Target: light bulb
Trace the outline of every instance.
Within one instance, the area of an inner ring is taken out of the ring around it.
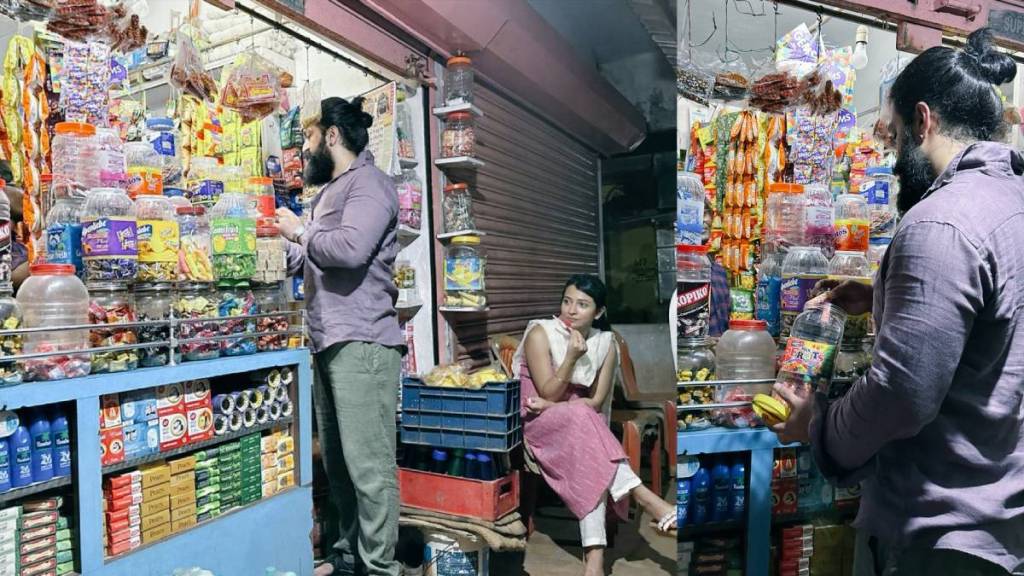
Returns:
[[[867,50],[868,30],[866,26],[861,25],[857,27],[856,37],[856,41],[853,55],[851,59],[851,64],[855,70],[863,70],[867,65],[868,61]]]

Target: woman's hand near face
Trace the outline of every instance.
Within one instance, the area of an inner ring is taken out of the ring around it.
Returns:
[[[588,348],[586,340],[578,330],[570,329],[570,335],[567,349],[566,360],[574,363],[587,354]]]

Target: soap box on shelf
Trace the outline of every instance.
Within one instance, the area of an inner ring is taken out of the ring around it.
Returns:
[[[143,422],[157,419],[157,400],[155,391],[151,389],[126,392],[121,394],[121,418],[123,423],[134,422]]]
[[[190,410],[194,408],[203,407],[212,408],[211,401],[211,394],[210,381],[205,379],[201,379],[184,383],[185,401],[186,407]]]
[[[185,401],[185,391],[183,383],[174,383],[158,386],[156,390],[157,404],[158,414],[165,410],[184,407]]]
[[[160,410],[159,425],[160,451],[163,452],[173,450],[181,447],[187,444],[188,440],[188,419],[182,403],[177,406]]]
[[[157,420],[127,423],[123,425],[125,452],[126,458],[131,459],[150,455],[160,452],[160,436],[159,424]]]
[[[101,396],[100,401],[101,406],[100,423],[101,429],[107,429],[116,427],[122,424],[120,400],[117,394],[110,394]]]
[[[114,427],[103,429],[100,434],[101,458],[101,465],[106,466],[123,462],[125,458],[125,440],[121,424]]]
[[[205,441],[213,438],[214,434],[213,412],[209,402],[209,397],[207,397],[205,403],[201,401],[190,406],[187,411],[187,442],[192,443]]]

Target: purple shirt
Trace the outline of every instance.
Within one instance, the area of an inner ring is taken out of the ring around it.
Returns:
[[[871,369],[844,397],[829,406],[819,392],[810,434],[816,458],[824,473],[847,484],[863,479],[862,501],[856,526],[896,546],[916,545],[963,551],[1014,570],[1024,559],[1024,314],[1024,158],[1005,145],[982,141],[968,147],[952,161],[919,204],[906,213],[881,264],[875,283],[873,313],[878,330]]]
[[[396,348],[404,345],[395,304],[398,293],[392,277],[392,268],[398,252],[397,231],[398,195],[392,180],[374,165],[373,155],[365,149],[344,173],[324,187],[312,200],[310,221],[299,245],[288,242],[289,274],[303,272],[309,329],[314,352],[324,351],[333,344],[347,342],[368,342]]]

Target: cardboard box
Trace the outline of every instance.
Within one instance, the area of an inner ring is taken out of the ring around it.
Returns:
[[[183,404],[176,407],[168,408],[159,410],[159,427],[160,451],[164,452],[185,446],[188,441],[188,420]]]
[[[35,512],[22,515],[20,519],[20,528],[24,531],[31,530],[42,526],[53,525],[55,526],[59,518],[59,513],[56,511],[42,511],[40,512]]]
[[[277,447],[277,452],[279,456],[290,453],[294,453],[294,439],[290,436],[283,436],[278,440]]]
[[[168,495],[173,498],[176,497],[185,497],[192,498],[194,501],[197,492],[194,485],[189,483],[179,483],[177,484],[168,484]]]
[[[184,384],[180,383],[174,383],[156,387],[157,409],[159,415],[163,410],[184,408],[185,400],[185,393]]]
[[[126,457],[131,459],[158,453],[160,451],[159,420],[155,420],[128,423],[123,425]]]
[[[261,483],[265,483],[269,481],[276,480],[280,472],[276,466],[272,467],[264,468],[261,473]]]
[[[136,483],[141,484],[141,474],[138,470],[127,473],[106,477],[103,484],[104,488],[115,489],[128,485]]]
[[[178,509],[171,510],[170,518],[172,523],[185,518],[190,517],[194,519],[197,514],[197,508],[194,502]]]
[[[137,495],[141,496],[143,492],[141,483],[136,484],[130,484],[116,489],[104,490],[104,497],[110,500],[117,500],[137,494]]]
[[[289,454],[278,459],[277,466],[279,470],[283,471],[290,470],[294,470],[294,458],[292,454]]]
[[[57,530],[55,523],[49,525],[40,527],[29,530],[22,530],[20,534],[20,542],[26,542],[33,541],[39,539],[48,537],[56,534]]]
[[[33,567],[47,562],[56,560],[56,550],[51,548],[20,555],[19,560],[19,564],[24,567],[25,566]],[[21,573],[25,573],[26,570],[23,568]]]
[[[172,495],[176,490],[180,490],[184,485],[190,489],[194,491],[196,483],[195,477],[190,473],[174,475],[171,475],[170,488]]]
[[[196,501],[194,489],[189,491],[176,494],[170,494],[170,507],[172,511],[178,509],[191,505],[195,505]]]
[[[139,505],[142,503],[143,495],[133,494],[122,498],[106,500],[109,512],[115,512],[131,508]]]
[[[121,417],[122,423],[135,423],[156,420],[158,416],[157,411],[157,400],[155,392],[151,389],[128,392],[121,394]]]
[[[59,496],[56,497],[46,498],[23,502],[22,507],[22,513],[28,513],[44,511],[58,511],[63,504],[63,498]]]
[[[101,465],[106,466],[123,462],[125,458],[125,454],[124,437],[122,427],[119,425],[114,427],[101,430],[100,434],[101,456]]]
[[[108,556],[117,556],[138,548],[142,545],[141,534],[140,536],[127,539],[116,543],[112,542],[108,545]]]
[[[284,490],[284,489],[292,487],[295,485],[294,475],[291,473],[279,476],[277,481],[278,491]]]
[[[125,528],[116,532],[110,533],[109,540],[110,543],[117,543],[133,539],[140,539],[142,534],[141,525],[136,525]]]
[[[166,483],[144,489],[143,501],[157,500],[165,498],[170,495],[170,485],[168,481],[167,483]]]
[[[209,405],[201,406],[190,407],[186,413],[188,424],[187,435],[189,443],[201,442],[214,438],[213,412]]]
[[[263,499],[269,498],[274,495],[277,491],[277,483],[276,479],[273,481],[263,483],[261,490],[261,494]]]
[[[130,508],[118,511],[105,513],[105,518],[108,528],[115,523],[126,523],[130,526],[136,526],[140,524],[141,520],[141,506],[135,506]]]
[[[120,401],[117,394],[104,395],[100,397],[101,408],[100,425],[101,429],[108,429],[117,427],[122,425]]]
[[[169,495],[157,498],[144,500],[141,506],[141,513],[143,517],[145,517],[170,509]]]
[[[171,529],[172,533],[177,533],[197,525],[197,518],[195,514],[190,515],[192,516],[184,517],[171,523]]]
[[[276,453],[279,440],[281,436],[279,432],[274,432],[261,438],[261,454]]]
[[[169,470],[171,475],[181,475],[189,472],[193,472],[195,468],[195,459],[192,455],[187,457],[181,458],[168,461]]]
[[[169,465],[161,463],[140,467],[139,470],[142,474],[142,484],[144,491],[159,485],[169,483],[171,475]]]
[[[52,557],[47,560],[28,566],[22,564],[21,571],[21,576],[46,576],[52,571],[56,569],[57,563],[55,557]]]
[[[168,519],[168,522],[154,527],[148,530],[144,530],[142,539],[144,543],[154,542],[168,537],[171,533],[171,525]]]
[[[143,532],[144,540],[145,542],[145,533],[152,530],[154,528],[170,522],[170,509],[164,509],[160,511],[147,516],[143,516],[141,526]]]
[[[22,556],[44,550],[52,549],[55,550],[57,539],[57,535],[53,534],[42,538],[31,541],[23,542],[18,546],[17,551]]]
[[[186,382],[184,386],[185,390],[185,402],[188,407],[196,407],[203,406],[211,408],[211,392],[210,381],[206,379],[202,379]]]

